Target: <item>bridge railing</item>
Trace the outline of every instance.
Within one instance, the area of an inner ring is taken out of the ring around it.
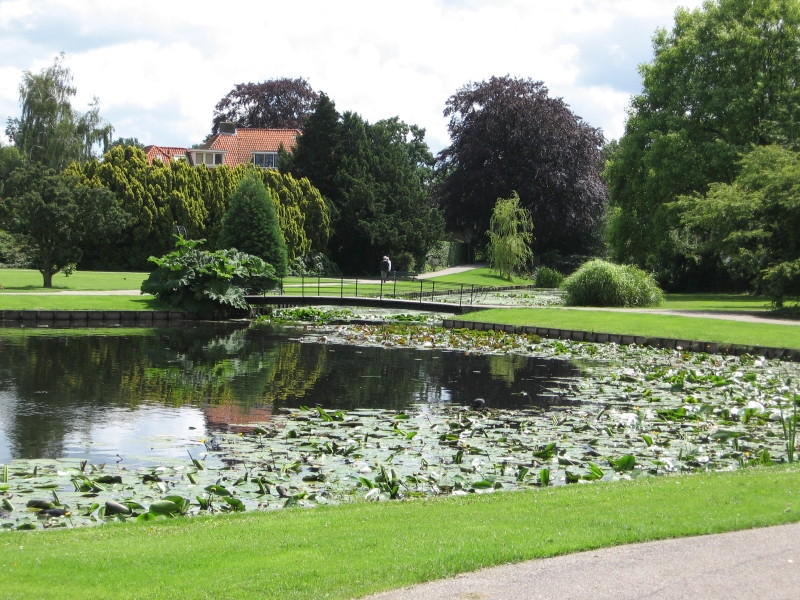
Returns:
[[[484,286],[428,280],[411,280],[391,279],[382,282],[380,279],[315,277],[297,276],[281,278],[277,287],[267,294],[304,297],[369,298],[381,298],[447,302],[462,305],[471,305],[482,300],[489,294],[496,292],[534,289],[534,285]]]

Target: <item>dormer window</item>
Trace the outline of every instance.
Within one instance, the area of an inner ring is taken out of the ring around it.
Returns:
[[[257,152],[253,152],[253,162],[256,167],[278,169],[278,153]]]
[[[207,149],[192,149],[190,151],[192,158],[192,163],[195,165],[205,164],[209,169],[224,164],[224,156],[226,151],[213,150]]]

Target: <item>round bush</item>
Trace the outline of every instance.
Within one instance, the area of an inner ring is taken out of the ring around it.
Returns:
[[[651,307],[660,305],[663,300],[663,294],[651,275],[634,266],[626,265],[618,265],[597,259],[585,263],[574,273],[563,281],[561,286],[567,293],[565,299],[566,305],[579,306]]]
[[[563,281],[565,277],[562,273],[554,269],[543,266],[536,270],[535,287],[540,288],[558,288]]]

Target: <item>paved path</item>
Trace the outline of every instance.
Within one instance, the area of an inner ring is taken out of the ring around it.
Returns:
[[[460,273],[471,270],[488,266],[487,264],[481,263],[476,263],[474,264],[457,266],[436,271],[418,274],[416,278],[419,279],[426,279],[443,276]]]
[[[660,599],[795,600],[800,597],[800,524],[794,524],[722,534],[628,545],[492,568],[368,597],[375,600],[514,600],[565,599],[618,600],[656,598]]]

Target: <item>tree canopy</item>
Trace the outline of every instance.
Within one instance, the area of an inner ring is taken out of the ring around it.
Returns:
[[[250,170],[245,164],[232,169],[224,165],[211,169],[201,165],[193,167],[182,161],[148,163],[143,151],[130,146],[114,148],[105,154],[102,161],[93,160],[81,165],[74,165],[67,169],[87,185],[107,188],[113,193],[122,209],[131,216],[131,221],[112,244],[90,240],[85,243],[85,266],[92,268],[146,269],[149,256],[162,256],[173,246],[174,225],[183,225],[190,239],[206,238],[213,248],[216,244],[229,199],[242,179]],[[275,207],[290,259],[326,248],[331,232],[330,213],[318,190],[305,179],[298,179],[271,169],[259,169],[254,172],[268,188]]]
[[[756,291],[765,291],[780,305],[786,295],[800,295],[800,154],[774,145],[756,148],[739,162],[740,173],[731,184],[712,183],[706,195],[683,196],[677,204],[681,210],[682,224],[697,235],[703,253],[718,258],[734,279],[744,280]]]
[[[76,89],[72,84],[73,76],[66,64],[62,53],[54,63],[37,74],[25,71],[19,87],[21,114],[20,118],[8,118],[6,134],[25,157],[34,162],[40,162],[50,168],[60,171],[74,161],[83,162],[95,156],[95,149],[100,145],[104,151],[109,147],[113,130],[112,126],[104,122],[99,114],[99,101],[95,98],[88,111],[83,114],[72,107],[71,100],[76,95]]]
[[[38,163],[30,163],[14,170],[5,182],[4,189],[5,196],[0,203],[0,227],[13,234],[18,234],[27,247],[35,265],[43,275],[45,288],[52,287],[52,276],[78,262],[82,253],[81,246],[86,238],[110,243],[112,239],[126,224],[128,217],[118,206],[113,194],[105,189],[80,185],[74,176],[57,173]]]
[[[800,6],[798,0],[715,0],[695,10],[677,9],[672,30],[659,29],[653,37],[654,61],[640,67],[643,91],[633,98],[624,134],[616,148],[611,149],[604,176],[609,186],[611,210],[607,237],[616,260],[633,262],[656,272],[663,285],[674,288],[700,287],[715,280],[723,266],[713,257],[699,253],[680,223],[680,215],[666,206],[681,195],[707,192],[713,182],[732,183],[739,170],[739,156],[754,147],[776,143],[796,148],[800,103]]]
[[[440,170],[446,175],[436,191],[449,229],[464,234],[467,239],[479,239],[488,228],[496,198],[507,198],[516,189],[522,206],[530,211],[537,228],[533,245],[536,252],[552,250],[574,253],[591,246],[603,215],[606,189],[600,177],[603,136],[601,131],[590,126],[572,112],[562,99],[550,97],[542,82],[505,76],[465,85],[447,100],[444,116],[450,117],[449,128],[451,144],[438,155]]]
[[[236,84],[232,90],[216,104],[214,111],[212,133],[218,133],[220,123],[228,121],[233,122],[241,127],[260,128],[275,128],[302,129],[305,121],[312,111],[318,95],[304,78],[279,78],[257,83]]]
[[[228,207],[223,219],[222,226],[217,245],[224,249],[233,248],[251,255],[257,256],[273,266],[278,277],[286,275],[287,267],[287,250],[285,241],[280,229],[274,204],[269,193],[260,178],[248,174],[239,183],[236,190],[229,200]]]
[[[424,140],[425,130],[405,123],[396,118],[387,119],[371,124],[355,113],[349,112],[340,115],[331,100],[323,94],[306,124],[294,153],[281,167],[299,177],[307,177],[319,190],[330,204],[334,231],[329,244],[330,256],[347,273],[375,272],[381,255],[409,253],[422,262],[427,251],[441,237],[443,227],[440,213],[430,205],[428,188],[434,160]]]

